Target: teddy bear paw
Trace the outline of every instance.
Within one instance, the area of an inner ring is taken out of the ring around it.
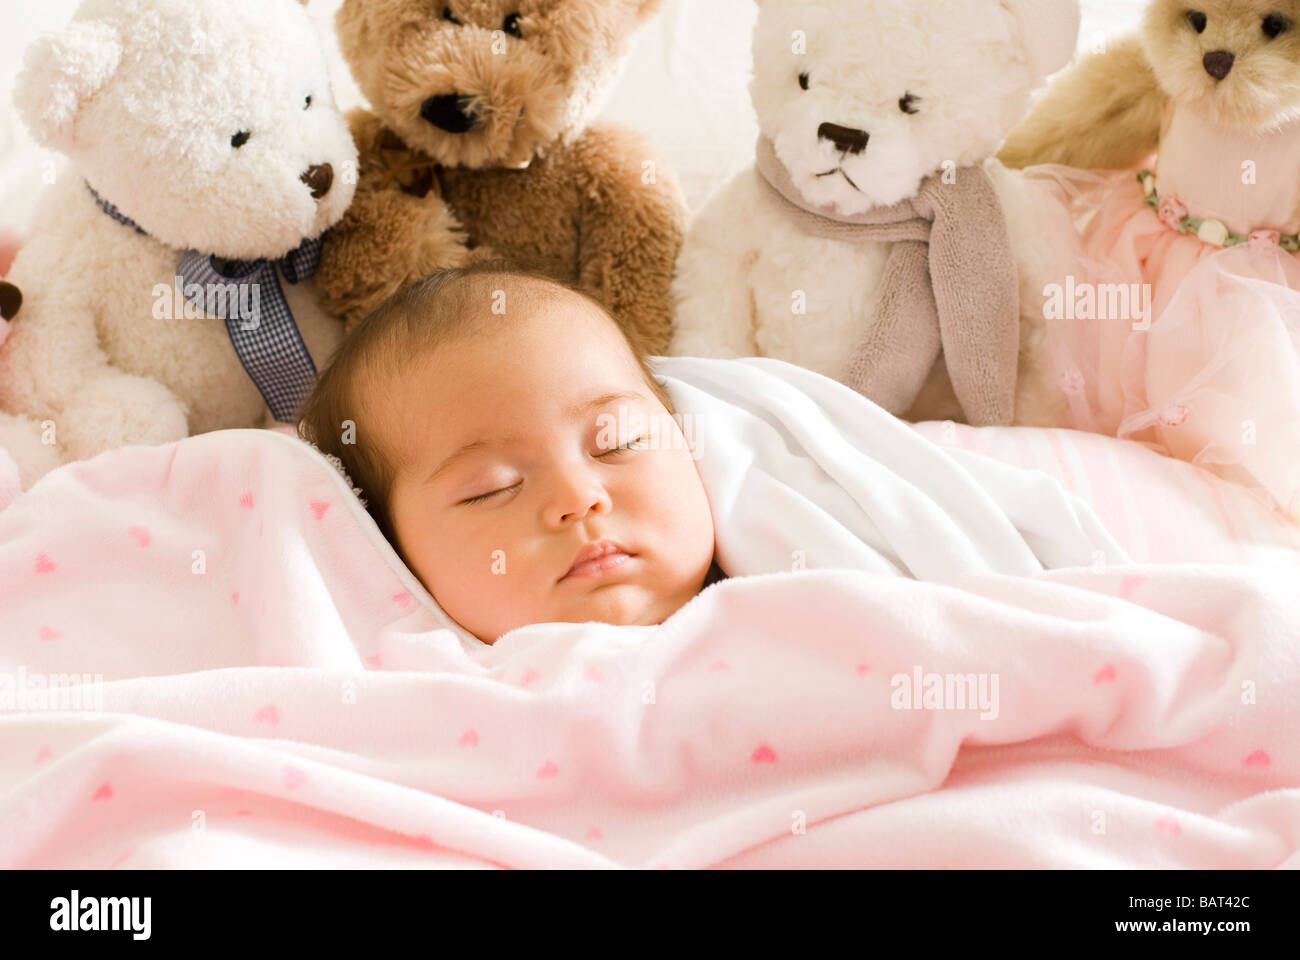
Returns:
[[[54,419],[60,442],[71,459],[85,459],[122,446],[164,444],[188,437],[188,419],[185,407],[170,390],[154,381],[128,374],[93,380],[81,387],[64,405],[63,413]]]

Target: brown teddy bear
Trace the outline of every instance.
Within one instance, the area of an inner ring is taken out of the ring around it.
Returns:
[[[354,323],[402,285],[439,269],[492,255],[576,284],[606,304],[651,354],[664,353],[672,333],[671,277],[688,216],[677,181],[644,137],[609,123],[593,122],[637,28],[660,8],[662,0],[345,0],[335,21],[342,51],[373,112],[355,111],[349,119],[360,154],[358,191],[352,209],[327,242],[320,278],[332,308]]]

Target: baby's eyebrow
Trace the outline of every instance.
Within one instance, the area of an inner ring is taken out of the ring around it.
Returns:
[[[445,472],[458,461],[468,455],[490,445],[487,440],[478,440],[465,445],[443,460],[440,465],[433,470],[426,479],[425,483],[431,483],[439,476]],[[506,445],[515,442],[519,439],[518,434],[502,439],[502,444]]]
[[[578,418],[596,408],[621,400],[634,400],[649,401],[647,397],[640,393],[629,391],[622,391],[604,394],[567,408],[565,414],[568,419],[573,420]]]

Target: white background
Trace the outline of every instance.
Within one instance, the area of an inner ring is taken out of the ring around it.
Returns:
[[[752,0],[667,0],[663,12],[641,34],[632,58],[605,111],[606,116],[647,132],[669,158],[695,209],[713,187],[751,160],[757,129],[748,96],[750,34],[757,8]],[[58,29],[72,17],[79,0],[0,0],[0,226],[24,227],[41,186],[42,162],[53,158],[32,145],[10,102],[13,79],[20,68],[23,48],[40,32]],[[1133,27],[1145,0],[1082,0],[1085,13],[1080,46],[1088,46],[1105,35]],[[342,0],[312,0],[310,4],[330,52],[337,97],[345,109],[362,102],[333,41],[332,18]]]

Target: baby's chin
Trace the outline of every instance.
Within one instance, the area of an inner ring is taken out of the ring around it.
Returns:
[[[551,618],[560,622],[584,622],[593,621],[621,626],[644,626],[661,624],[686,602],[678,596],[659,594],[637,583],[611,583],[592,587],[581,596],[556,605]]]
[[[564,598],[543,609],[534,609],[492,625],[491,629],[470,631],[485,642],[491,643],[513,630],[540,623],[578,623],[595,622],[620,626],[653,626],[661,624],[681,608],[699,591],[686,589],[666,594],[651,591],[636,583],[611,583],[590,588],[580,596]]]

